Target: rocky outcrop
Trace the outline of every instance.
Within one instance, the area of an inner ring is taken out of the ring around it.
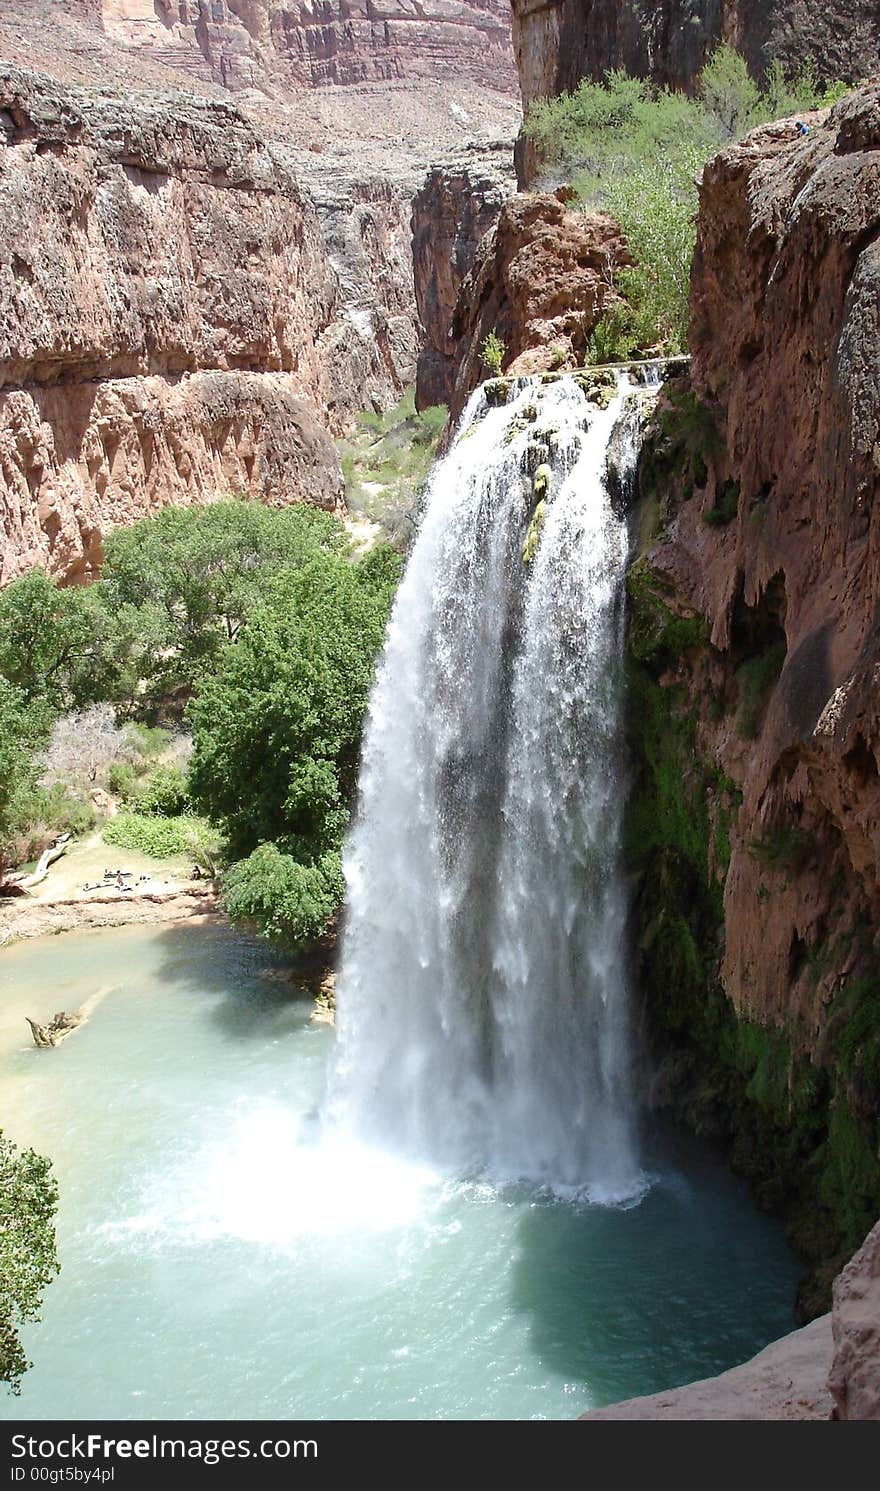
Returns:
[[[782,1421],[829,1420],[833,1405],[827,1382],[832,1352],[831,1315],[825,1315],[798,1331],[771,1344],[750,1361],[717,1376],[644,1397],[626,1400],[582,1415],[582,1421]]]
[[[51,83],[35,74],[8,68],[0,74],[0,508],[3,518],[2,581],[36,562],[69,579],[87,577],[101,561],[101,532],[169,502],[208,500],[219,493],[240,490],[276,503],[302,498],[333,507],[342,491],[338,459],[330,439],[364,403],[388,404],[412,376],[416,350],[414,307],[408,290],[409,243],[403,198],[380,182],[356,205],[343,200],[339,213],[361,256],[334,241],[330,205],[321,224],[313,200],[298,184],[295,159],[228,104],[174,95],[131,99]]]
[[[600,79],[608,69],[619,68],[673,87],[688,87],[701,68],[708,51],[720,41],[727,41],[744,54],[754,75],[759,77],[773,59],[793,68],[812,57],[823,78],[857,82],[877,72],[880,40],[880,3],[876,0],[833,0],[821,7],[805,0],[654,0],[512,0],[514,46],[525,111],[535,99],[551,97],[575,87],[582,78]],[[517,149],[521,185],[531,185],[540,167],[533,152],[522,140]]]
[[[500,170],[489,172],[464,162],[433,167],[412,203],[412,244],[414,287],[419,318],[424,331],[424,341],[418,357],[416,387],[416,406],[420,409],[451,402],[462,354],[460,338],[453,335],[452,321],[461,286],[473,264],[477,246],[497,220],[502,204],[515,187],[511,178]]]
[[[834,1358],[829,1383],[835,1405],[834,1417],[840,1420],[865,1420],[880,1421],[880,1222],[866,1239],[862,1247],[835,1281],[833,1320]]]
[[[638,874],[637,915],[641,973],[651,1019],[675,1057],[666,1070],[692,1123],[728,1133],[737,1165],[753,1177],[765,1202],[786,1212],[801,1250],[828,1271],[856,1245],[880,1210],[880,691],[880,487],[880,369],[877,362],[877,305],[880,294],[880,87],[872,84],[812,120],[805,138],[789,122],[763,127],[710,162],[703,176],[692,292],[692,382],[670,387],[642,461],[642,556],[630,570],[631,734],[636,761],[629,850]],[[803,1307],[813,1311],[824,1297],[819,1279]]]
[[[582,361],[590,334],[614,295],[613,270],[630,261],[620,227],[610,217],[570,210],[559,195],[517,195],[504,202],[495,225],[479,243],[471,270],[462,285],[452,323],[451,337],[460,363],[450,407],[451,419],[457,418],[469,395],[486,374],[480,350],[485,337],[493,330],[505,344],[505,372],[517,374],[569,368]]]
[[[457,74],[496,88],[516,89],[507,0],[431,0],[417,4],[404,0],[229,0],[101,0],[100,11],[106,33],[126,46],[159,56],[176,66],[210,78],[231,91],[285,92],[293,87],[358,84],[372,81],[427,78]]]

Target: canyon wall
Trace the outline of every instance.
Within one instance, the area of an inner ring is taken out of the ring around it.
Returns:
[[[516,75],[510,39],[510,11],[507,0],[431,0],[417,4],[410,0],[101,0],[100,12],[106,34],[125,45],[237,92],[252,91],[275,94],[295,88],[423,78],[464,77],[496,89],[516,90]]]
[[[747,0],[598,0],[512,0],[514,47],[525,111],[536,98],[551,97],[575,87],[582,78],[600,79],[610,68],[619,68],[665,85],[688,88],[699,71],[709,50],[722,40],[742,51],[755,77],[763,73],[769,63],[777,59],[792,69],[813,58],[820,78],[856,82],[869,77],[880,69],[880,0]],[[521,139],[517,154],[521,184],[535,182],[540,166],[532,148]]]
[[[515,188],[511,172],[491,171],[465,163],[433,167],[412,203],[412,241],[414,288],[419,317],[424,333],[424,341],[417,360],[416,403],[418,409],[452,402],[458,369],[466,354],[459,335],[453,332],[452,322],[462,285],[472,267],[479,243],[496,223],[503,203]]]
[[[165,501],[190,502],[237,490],[275,502],[304,498],[332,507],[342,496],[338,458],[330,437],[362,406],[391,402],[414,369],[415,335],[411,302],[399,303],[408,268],[408,226],[399,200],[369,200],[345,216],[361,244],[361,261],[386,278],[386,296],[373,284],[369,307],[358,309],[355,287],[341,285],[342,252],[333,260],[315,205],[298,183],[293,156],[261,135],[237,109],[223,102],[157,95],[130,99],[62,86],[20,69],[0,72],[0,508],[3,518],[2,581],[38,562],[63,578],[86,578],[100,561],[100,535],[108,526],[132,521]],[[395,251],[404,258],[400,274],[393,271]]]
[[[630,724],[635,766],[630,821],[640,973],[650,1023],[666,1055],[656,1092],[696,1125],[728,1136],[737,1166],[752,1176],[767,1203],[786,1212],[801,1250],[825,1268],[803,1310],[823,1304],[829,1269],[860,1241],[880,1209],[880,689],[880,365],[877,348],[880,258],[880,85],[870,85],[813,119],[806,138],[789,122],[765,126],[718,156],[704,171],[691,299],[692,381],[668,385],[641,461],[641,555],[630,571]]]

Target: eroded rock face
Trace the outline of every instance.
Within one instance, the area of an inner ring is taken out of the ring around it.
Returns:
[[[799,136],[792,121],[766,126],[719,155],[704,171],[692,289],[692,388],[670,389],[643,481],[655,505],[643,522],[654,530],[629,581],[640,715],[631,722],[639,765],[633,814],[641,836],[638,911],[642,982],[673,1044],[700,1047],[692,1071],[692,1110],[703,1123],[713,1102],[730,1130],[738,1163],[764,1187],[764,1199],[795,1217],[801,1248],[829,1266],[854,1247],[880,1208],[875,1052],[880,1051],[880,882],[880,367],[877,356],[880,285],[880,86],[870,85],[809,120],[809,134]]]
[[[414,196],[412,210],[412,242],[414,285],[419,317],[424,331],[424,342],[417,361],[416,404],[419,409],[451,402],[461,357],[460,338],[453,335],[452,322],[460,289],[473,264],[477,246],[497,220],[502,205],[514,188],[512,173],[492,172],[464,163],[433,167],[420,191]]]
[[[303,498],[333,507],[342,491],[338,460],[329,436],[367,402],[388,403],[411,377],[416,351],[414,309],[406,291],[409,247],[403,197],[380,185],[359,204],[344,203],[339,213],[361,243],[361,260],[349,252],[346,286],[331,261],[332,235],[297,182],[294,159],[228,104],[175,96],[129,100],[57,84],[9,67],[0,74],[0,508],[4,514],[2,580],[37,562],[65,577],[86,577],[100,560],[100,535],[108,526],[132,521],[165,501],[187,502],[241,490],[274,502]],[[376,282],[361,288],[355,262],[369,265]]]
[[[724,653],[751,646],[749,628],[784,640],[785,660],[753,743],[721,746],[742,784],[743,803],[725,891],[726,924],[724,985],[739,1008],[779,1019],[797,1003],[808,1027],[818,1030],[841,968],[813,980],[806,954],[860,905],[880,923],[877,874],[880,857],[880,698],[874,672],[880,662],[880,523],[877,510],[880,414],[876,324],[880,263],[873,240],[880,227],[880,89],[871,86],[816,119],[802,144],[789,124],[769,126],[718,157],[705,171],[692,298],[693,386],[700,399],[717,414],[729,468],[714,475],[739,484],[737,515],[727,527],[710,527],[703,515],[716,501],[710,484],[683,509],[661,564],[707,619],[713,644]],[[771,911],[757,894],[765,872],[749,845],[785,828],[805,836],[798,875],[776,877]]]
[[[833,1318],[834,1356],[829,1382],[835,1405],[835,1417],[840,1420],[880,1420],[880,1222],[867,1237],[863,1245],[835,1281]]]
[[[608,69],[617,68],[676,87],[688,87],[701,68],[709,50],[720,41],[729,42],[746,56],[752,73],[758,77],[775,58],[794,68],[812,56],[823,78],[857,82],[877,72],[880,40],[880,3],[876,0],[832,0],[821,7],[810,0],[658,0],[512,0],[514,46],[525,110],[534,100],[572,89],[584,77],[600,79]],[[521,184],[533,184],[540,166],[532,150],[522,141],[517,149]]]
[[[484,84],[516,90],[516,76],[510,39],[510,11],[506,0],[432,0],[417,5],[410,0],[223,0],[100,0],[100,11],[106,33],[128,47],[154,53],[181,68],[207,76],[231,91],[283,92],[293,86],[349,85],[382,80],[429,78],[456,72]]]
[[[449,414],[457,419],[470,393],[487,374],[479,351],[488,332],[495,331],[506,346],[504,371],[515,374],[565,369],[576,365],[583,356],[588,338],[613,294],[613,269],[631,261],[618,224],[607,216],[569,210],[558,195],[515,195],[503,203],[496,224],[479,243],[472,267],[461,288],[452,323],[451,338],[458,348],[459,366]]]

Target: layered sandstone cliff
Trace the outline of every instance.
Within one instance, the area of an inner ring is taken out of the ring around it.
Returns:
[[[384,308],[378,294],[360,324],[330,258],[315,206],[297,183],[293,159],[229,105],[175,96],[131,99],[59,86],[21,70],[7,69],[0,76],[0,503],[3,517],[3,580],[36,562],[67,578],[88,574],[100,559],[100,535],[108,526],[131,521],[165,501],[189,502],[239,490],[276,502],[304,498],[333,506],[342,490],[338,459],[328,434],[366,402],[395,396],[413,363],[412,316]],[[368,206],[357,220],[366,238],[386,227]]]
[[[712,47],[725,40],[744,54],[755,77],[777,58],[788,68],[799,68],[811,57],[821,78],[858,82],[877,72],[880,41],[880,3],[876,0],[833,0],[821,5],[807,0],[651,0],[512,0],[514,46],[525,111],[536,98],[546,98],[574,88],[583,77],[598,79],[614,67],[675,87],[689,87]],[[522,184],[535,181],[539,164],[532,150],[521,141],[517,156]]]
[[[496,88],[516,89],[516,77],[510,39],[510,11],[506,0],[352,0],[100,0],[100,13],[106,33],[119,42],[236,91],[283,92],[293,88],[460,75]]]
[[[632,739],[636,762],[630,850],[639,871],[637,906],[641,972],[651,1018],[681,1058],[665,1074],[686,1089],[691,1120],[727,1129],[739,1164],[794,1222],[800,1247],[817,1261],[856,1243],[880,1209],[880,687],[880,365],[877,358],[877,308],[880,290],[880,87],[872,84],[813,120],[805,138],[788,122],[762,128],[709,163],[703,177],[692,293],[692,381],[668,389],[642,463],[642,557],[631,571]]]

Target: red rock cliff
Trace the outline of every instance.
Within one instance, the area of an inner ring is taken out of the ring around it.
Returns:
[[[209,0],[99,0],[104,29],[113,39],[205,76],[234,91],[253,89],[270,91],[297,86],[346,85],[385,80],[457,76],[513,92],[517,84],[510,37],[510,11],[506,0],[432,0],[416,4],[409,0]]]
[[[58,86],[25,71],[6,70],[0,77],[0,506],[3,519],[2,580],[37,562],[68,578],[87,574],[98,560],[103,529],[133,520],[165,501],[192,502],[239,489],[276,502],[305,497],[331,507],[341,494],[338,458],[326,430],[362,404],[369,367],[359,365],[357,327],[340,330],[345,310],[314,208],[299,188],[289,159],[227,104],[157,97],[139,102]]]
[[[631,572],[631,644],[636,660],[634,851],[643,871],[638,894],[641,972],[658,1020],[675,1043],[699,1047],[692,1088],[696,1109],[719,1100],[735,1113],[735,1153],[773,1202],[800,1214],[800,1245],[816,1258],[858,1240],[880,1210],[878,1140],[880,1045],[880,395],[877,345],[880,280],[880,87],[872,84],[812,120],[803,139],[790,121],[762,128],[712,161],[704,172],[692,290],[692,389],[671,388],[643,461],[643,488],[651,502],[645,555]]]

